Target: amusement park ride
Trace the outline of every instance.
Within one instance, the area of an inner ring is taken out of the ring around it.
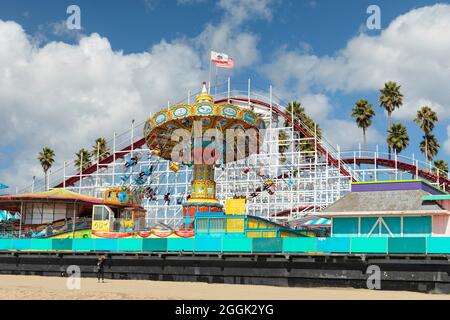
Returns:
[[[150,237],[191,237],[206,230],[225,229],[255,237],[266,235],[301,236],[317,235],[322,229],[296,231],[286,227],[298,227],[312,219],[326,207],[350,192],[352,182],[413,179],[421,178],[445,191],[450,190],[450,181],[427,170],[421,169],[419,161],[395,156],[394,160],[387,160],[380,152],[341,152],[340,148],[335,149],[323,138],[318,136],[316,130],[306,126],[282,107],[276,100],[270,87],[268,98],[250,90],[250,80],[247,91],[231,91],[231,83],[228,79],[227,89],[213,98],[208,94],[205,83],[194,104],[190,103],[190,94],[187,100],[156,113],[147,121],[136,127],[132,126],[130,134],[114,135],[112,154],[94,165],[79,172],[68,164],[51,175],[50,183],[56,190],[60,188],[77,192],[95,199],[103,198],[103,202],[92,205],[92,214],[86,215],[82,223],[88,223],[90,232],[86,233],[86,226],[79,228],[72,224],[72,229],[60,235],[77,237],[77,234],[103,238]],[[176,143],[170,137],[179,129],[185,130],[192,137],[196,121],[201,123],[200,135],[215,127],[224,137],[228,128],[254,129],[257,133],[257,150],[240,152],[231,161],[223,156],[227,143],[218,148],[218,156],[211,162],[204,161],[203,155],[211,141],[197,143],[194,138],[187,144],[193,151],[188,161],[177,161],[187,154],[174,152]],[[288,137],[284,140],[279,139],[281,130]],[[302,148],[306,143],[314,148]],[[287,146],[282,153],[279,146]],[[35,185],[34,190],[45,189]]]

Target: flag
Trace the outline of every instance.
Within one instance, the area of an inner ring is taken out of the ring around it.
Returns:
[[[217,67],[224,68],[233,68],[234,66],[234,60],[226,54],[222,53],[214,52],[216,51],[211,51],[211,62],[215,63]]]

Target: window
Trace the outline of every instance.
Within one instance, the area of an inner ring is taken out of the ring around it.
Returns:
[[[214,218],[210,219],[210,232],[223,232],[225,231],[224,224],[224,219],[219,219]]]
[[[104,221],[109,219],[109,212],[106,206],[94,206],[94,220],[100,221]]]
[[[54,221],[53,212],[54,214],[54,205],[52,204],[44,204],[43,209],[43,214],[42,223],[50,223]]]
[[[54,220],[60,220],[65,219],[67,215],[69,216],[73,216],[74,210],[73,205],[65,204],[55,204],[55,213]],[[69,207],[70,205],[70,209]]]
[[[196,231],[199,233],[207,233],[208,231],[208,219],[197,219],[197,226]]]

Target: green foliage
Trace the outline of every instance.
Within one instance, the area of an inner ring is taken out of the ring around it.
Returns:
[[[388,135],[387,142],[390,147],[394,150],[395,150],[397,154],[401,153],[409,144],[409,135],[408,135],[406,127],[401,124],[397,123],[394,123],[390,129],[388,131]]]
[[[38,159],[43,169],[44,173],[47,173],[48,171],[52,166],[55,160],[54,161],[55,154],[53,150],[47,147],[44,147],[41,152],[40,151],[37,159]]]
[[[76,153],[76,156],[75,165],[78,170],[84,170],[92,165],[91,153],[87,150],[83,148],[84,149],[80,149],[78,153]]]
[[[93,147],[92,145],[92,152],[91,154],[95,162],[96,160],[97,162],[97,155],[99,155],[99,161],[101,161],[109,156],[110,156],[110,148],[107,146],[106,139],[102,137],[99,137],[99,138],[95,140],[95,143]]]
[[[438,174],[441,176],[447,176],[449,170],[447,161],[441,160],[437,160],[435,161],[434,162],[434,168],[432,169],[433,173]]]

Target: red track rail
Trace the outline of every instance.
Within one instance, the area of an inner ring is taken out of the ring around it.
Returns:
[[[113,154],[99,162],[99,165],[105,165],[110,163],[114,161],[114,159],[122,158],[132,150],[137,149],[141,147],[145,144],[145,139],[141,137],[141,139],[133,143],[133,146],[129,146],[115,153],[115,158]],[[274,106],[271,107],[270,104],[264,102],[259,100],[251,99],[250,98],[250,102],[266,108],[283,117],[286,121],[292,125],[292,117],[285,112]],[[351,174],[341,166],[339,166],[339,162],[330,155],[328,153],[328,163],[333,164],[336,168],[340,168],[341,173],[346,176],[351,177]],[[62,182],[53,188],[61,188],[65,186],[73,186],[80,178],[79,176],[76,176],[69,178],[65,182]],[[293,124],[294,129],[302,134],[306,138],[312,138],[306,130],[297,123]],[[249,100],[245,98],[231,98],[227,99],[216,100],[216,103],[224,103],[230,100],[245,102],[248,102]],[[97,169],[97,164],[96,164],[82,171],[82,175],[88,175],[94,173]],[[324,148],[319,144],[315,145],[319,151],[324,154],[327,154]],[[355,180],[352,176],[352,180],[355,181]]]
[[[250,102],[258,105],[263,106],[270,110],[270,109],[278,115],[282,116],[289,124],[293,126],[296,131],[301,133],[305,138],[312,138],[306,130],[297,123],[292,123],[292,117],[285,112],[274,106],[271,107],[270,104],[254,99],[250,99]],[[339,162],[335,159],[328,153],[326,151],[320,144],[316,144],[316,140],[312,143],[314,143],[318,150],[323,154],[327,154],[328,162],[333,165],[337,168],[340,168],[341,173],[346,176],[352,177],[352,181],[356,181],[346,169],[339,165]],[[218,103],[223,103],[231,100],[244,102],[248,102],[249,100],[245,98],[232,98],[228,99],[222,99],[215,102]]]
[[[435,174],[418,168],[414,165],[399,161],[385,159],[379,158],[350,158],[341,160],[350,165],[356,163],[356,165],[364,164],[379,165],[384,167],[393,168],[397,168],[400,170],[408,172],[413,175],[417,175],[422,178],[430,182],[435,183],[444,184],[446,192],[450,192],[450,181],[445,177],[438,176]]]

